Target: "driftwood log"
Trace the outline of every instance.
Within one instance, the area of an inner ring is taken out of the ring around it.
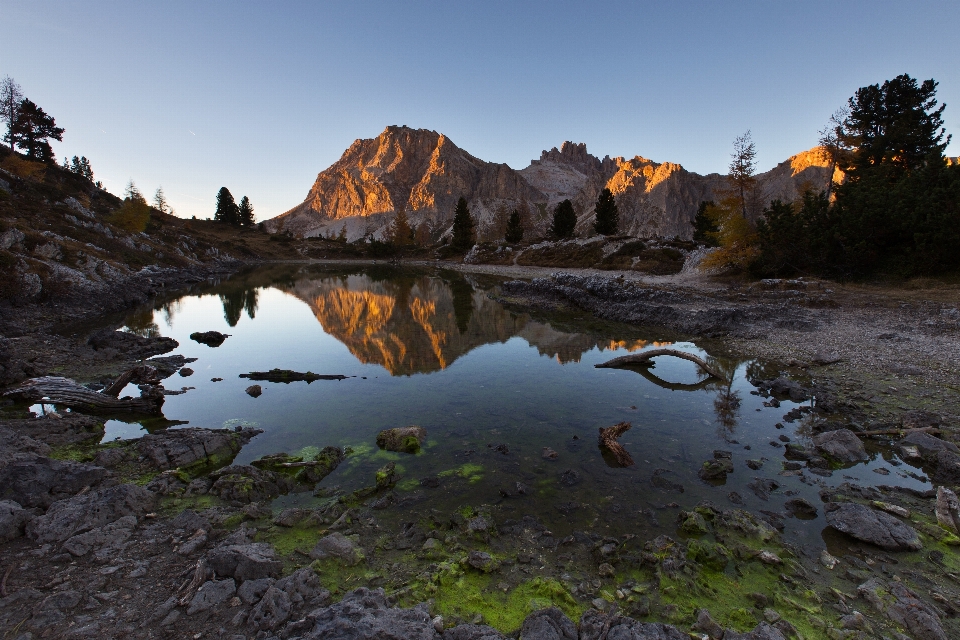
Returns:
[[[628,467],[634,465],[634,461],[630,455],[620,444],[618,440],[623,433],[630,429],[632,425],[628,422],[621,422],[616,425],[605,428],[599,428],[599,444],[613,455],[618,465],[624,467]]]
[[[879,435],[897,435],[901,436],[913,432],[922,432],[934,434],[942,433],[940,429],[936,427],[920,427],[918,428],[895,429],[897,428],[889,429],[873,430],[854,432],[857,436],[864,437]]]
[[[618,357],[594,366],[598,368],[613,368],[650,365],[650,359],[660,356],[671,356],[687,360],[696,363],[703,372],[713,377],[724,379],[724,375],[697,355],[677,350],[662,348]]]
[[[31,379],[4,393],[4,395],[22,400],[60,405],[75,409],[101,413],[118,412],[133,412],[149,414],[159,414],[164,400],[162,389],[158,387],[149,387],[142,389],[140,398],[125,397],[119,399],[113,396],[97,392],[80,385],[68,378],[50,376]]]
[[[333,375],[317,374],[308,371],[304,373],[290,370],[273,369],[266,372],[254,372],[243,374],[239,374],[239,378],[245,378],[256,381],[265,381],[283,383],[288,383],[298,381],[305,381],[309,383],[316,380],[343,380],[349,376],[338,374]]]
[[[140,365],[129,370],[120,375],[113,383],[106,388],[102,390],[102,394],[117,398],[119,394],[129,383],[133,382],[137,384],[157,384],[159,381],[157,369],[149,365]]]

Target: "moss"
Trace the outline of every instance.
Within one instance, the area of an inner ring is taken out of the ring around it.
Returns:
[[[257,538],[273,544],[279,557],[302,561],[304,561],[321,536],[320,530],[315,526],[308,527],[271,527],[262,532]]]
[[[441,477],[456,476],[464,478],[471,483],[479,482],[483,477],[483,466],[473,463],[465,463],[459,467],[442,471],[437,475]]]

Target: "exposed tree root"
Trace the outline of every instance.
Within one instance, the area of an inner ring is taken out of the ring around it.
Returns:
[[[668,355],[687,360],[696,363],[703,372],[715,378],[724,379],[724,375],[697,355],[677,350],[662,348],[660,349],[654,349],[633,354],[617,357],[606,362],[594,365],[597,368],[614,368],[649,364],[650,359],[660,356]]]

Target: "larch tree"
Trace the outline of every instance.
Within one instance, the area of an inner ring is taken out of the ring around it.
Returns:
[[[10,144],[10,150],[14,151],[14,140],[12,134],[12,128],[17,119],[19,111],[20,105],[24,98],[20,85],[13,80],[10,76],[6,76],[0,83],[0,118],[7,126],[7,132],[3,138]]]
[[[169,204],[165,197],[163,190],[161,185],[155,192],[153,205],[156,210],[164,214],[170,213],[170,209]]]
[[[731,156],[728,179],[739,201],[740,210],[743,217],[747,219],[748,206],[756,186],[755,170],[756,166],[755,162],[756,150],[752,140],[751,131],[749,130],[742,135],[736,138],[734,142],[734,151]]]
[[[473,245],[475,240],[474,229],[474,222],[471,216],[466,199],[462,195],[458,201],[455,210],[453,224],[453,233],[452,246],[457,249],[465,251],[470,249]]]
[[[617,205],[614,196],[609,188],[604,188],[598,196],[595,207],[595,218],[594,227],[596,232],[601,235],[614,235],[618,233],[619,221],[619,215]]]

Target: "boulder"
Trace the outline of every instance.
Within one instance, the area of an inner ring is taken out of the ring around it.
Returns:
[[[190,339],[210,347],[219,347],[229,335],[214,331],[208,331],[204,332],[195,332],[189,335]]]
[[[864,461],[869,459],[862,442],[856,434],[848,429],[839,429],[814,436],[813,442],[818,452],[827,457],[838,462],[845,463]]]
[[[26,531],[28,537],[41,544],[65,541],[75,535],[98,528],[130,515],[139,517],[153,508],[155,501],[154,495],[145,489],[136,485],[124,484],[113,487],[97,490],[53,503],[45,514],[34,519],[27,524]]]
[[[505,636],[495,629],[485,625],[464,624],[442,631],[442,640],[507,640],[507,636]]]
[[[246,443],[263,430],[248,428],[244,428],[239,431],[224,429],[185,428],[181,429],[171,429],[158,433],[145,435],[136,442],[135,446],[138,452],[158,469],[164,470],[197,466],[222,466],[228,464]]]
[[[243,582],[237,590],[237,595],[245,604],[252,605],[258,602],[263,596],[269,588],[273,586],[276,581],[272,578],[262,578]]]
[[[278,578],[282,569],[282,564],[275,556],[275,551],[272,545],[268,543],[244,543],[242,544],[222,544],[208,553],[207,558],[210,567],[215,571],[218,576],[231,577],[241,582],[248,580],[256,580],[269,577]]]
[[[709,461],[704,462],[698,472],[698,476],[702,479],[713,484],[723,484],[726,480],[726,475],[734,471],[732,460],[732,456],[729,452],[719,451],[714,451],[714,459]]]
[[[960,501],[955,493],[946,487],[940,486],[937,490],[935,513],[939,524],[950,531],[955,534],[960,534]]]
[[[960,454],[955,453],[951,450],[946,449],[938,451],[933,459],[933,464],[934,468],[931,477],[932,481],[936,483],[945,484],[956,486],[960,485]]]
[[[808,501],[802,498],[792,498],[785,503],[785,507],[788,513],[797,518],[805,520],[813,519],[817,517],[818,512],[815,506]]]
[[[251,611],[248,618],[248,626],[254,631],[275,631],[291,617],[292,607],[289,595],[284,591],[271,585]]]
[[[467,563],[473,568],[486,573],[492,572],[498,568],[499,564],[489,553],[475,550],[468,553]]]
[[[187,615],[193,615],[210,609],[224,602],[233,597],[236,592],[236,586],[233,579],[227,578],[227,579],[216,581],[207,581],[201,585],[188,606]]]
[[[901,447],[905,446],[903,445],[916,447],[920,455],[924,460],[933,461],[939,452],[944,451],[948,451],[956,454],[960,454],[960,449],[956,445],[925,432],[911,432],[904,437],[900,442]]]
[[[943,628],[937,612],[930,606],[921,600],[915,593],[899,582],[887,583],[878,578],[873,578],[858,586],[858,594],[873,606],[876,611],[885,613],[888,618],[904,629],[914,637],[926,640],[947,640],[948,636]]]
[[[409,609],[392,608],[388,605],[382,589],[359,588],[345,595],[339,603],[312,611],[307,619],[313,626],[301,636],[302,640],[440,640],[426,604],[421,604]]]
[[[827,524],[832,527],[857,539],[891,551],[919,550],[922,546],[916,531],[893,516],[856,503],[830,503],[825,507]]]
[[[312,606],[324,606],[328,604],[331,598],[330,592],[323,588],[315,571],[307,566],[294,572],[288,576],[276,582],[275,588],[286,592],[294,606],[300,606],[303,602]]]
[[[98,486],[110,473],[104,468],[88,464],[57,460],[44,457],[33,456],[28,459],[13,460],[0,471],[0,500],[12,500],[25,507],[38,507],[46,509],[55,501],[75,495],[85,488]]]
[[[601,640],[605,638],[609,640],[690,640],[691,636],[670,625],[658,623],[644,623],[628,617],[609,616],[595,609],[588,609],[581,618],[579,640]],[[560,639],[565,636],[552,636]]]
[[[246,465],[232,465],[211,473],[210,477],[215,480],[209,492],[223,499],[233,503],[245,504],[270,500],[291,490],[294,485],[293,480],[284,475],[260,469]]]
[[[381,431],[376,438],[376,443],[381,449],[385,449],[389,451],[409,453],[414,454],[418,452],[425,441],[427,434],[425,428],[415,425],[394,428]]]
[[[578,640],[578,633],[575,625],[558,607],[550,607],[532,613],[525,618],[521,630],[521,637],[525,640]]]
[[[334,532],[318,540],[310,554],[311,558],[324,560],[332,558],[339,559],[345,566],[353,566],[365,560],[364,552],[353,539],[338,532]]]
[[[245,389],[245,393],[250,396],[256,398],[262,395],[262,387],[259,385],[251,385]]]
[[[31,512],[23,509],[21,505],[13,501],[8,500],[4,500],[0,502],[0,542],[5,542],[23,536],[26,523],[35,517]]]
[[[169,352],[176,348],[179,344],[176,340],[166,337],[142,337],[131,333],[107,329],[103,329],[92,334],[88,339],[88,344],[96,350],[113,350],[130,359],[142,359]]]

